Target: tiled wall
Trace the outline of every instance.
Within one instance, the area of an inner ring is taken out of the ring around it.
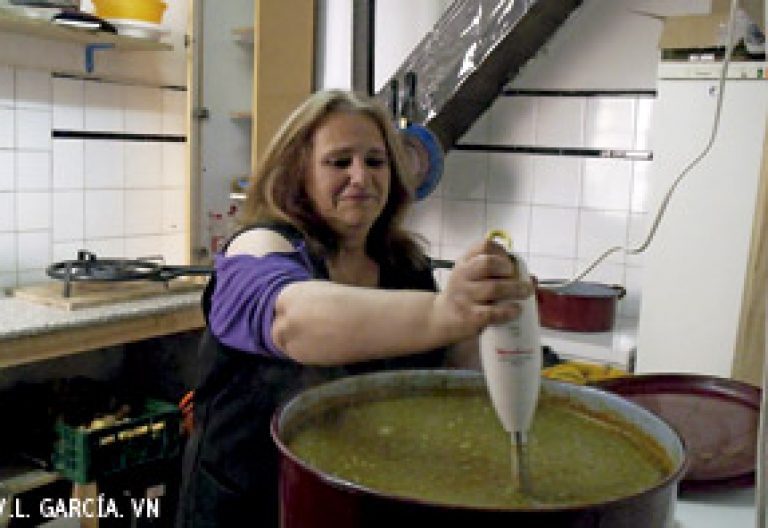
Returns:
[[[162,254],[169,263],[184,263],[186,255],[186,144],[179,138],[185,134],[186,92],[180,89],[131,85],[63,77],[47,71],[0,65],[0,289],[43,280],[45,267],[55,261],[75,258],[77,249],[87,249],[103,257],[136,257]]]
[[[484,153],[453,150],[447,155],[445,175],[435,193],[414,207],[408,224],[429,240],[431,255],[454,260],[492,228],[503,228],[512,235],[515,249],[527,259],[531,271],[542,279],[570,277],[608,247],[635,245],[645,233],[648,161],[559,155]],[[653,100],[650,96],[576,96],[524,95],[520,96],[500,96],[469,132],[462,138],[461,143],[482,143],[495,145],[645,150]],[[629,292],[620,305],[620,313],[627,316],[638,315],[643,258],[619,253],[612,256],[589,275],[586,279],[624,285]]]

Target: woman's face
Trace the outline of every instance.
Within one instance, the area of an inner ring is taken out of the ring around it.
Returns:
[[[365,236],[384,208],[388,198],[391,174],[390,163],[384,139],[375,121],[369,117],[355,112],[336,112],[327,117],[314,134],[311,154],[305,184],[307,193],[318,215],[323,218],[336,233],[343,237]]]

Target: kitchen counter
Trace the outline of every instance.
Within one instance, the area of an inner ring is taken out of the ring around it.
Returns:
[[[637,335],[637,318],[617,318],[613,331],[592,333],[559,331],[546,328],[542,328],[542,344],[548,346],[561,357],[567,359],[586,360],[604,364],[609,364],[622,368],[627,368],[631,356],[636,349]]]
[[[204,324],[200,304],[201,291],[169,294],[149,298],[69,311],[36,304],[12,297],[0,298],[0,368],[7,367],[148,338],[201,328]]]
[[[755,488],[751,488],[703,493],[698,493],[684,499],[678,499],[675,512],[675,516],[677,523],[675,528],[749,528],[755,526],[756,513],[755,504]]]

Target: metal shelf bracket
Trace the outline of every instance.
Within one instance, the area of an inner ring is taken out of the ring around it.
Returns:
[[[87,44],[85,47],[85,69],[87,73],[92,73],[94,69],[94,55],[95,51],[114,48],[116,45],[109,43],[98,43],[94,44]]]

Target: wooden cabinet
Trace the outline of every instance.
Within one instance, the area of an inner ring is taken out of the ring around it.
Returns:
[[[294,0],[290,2],[278,2],[267,0],[255,0],[254,33],[254,66],[252,140],[252,170],[257,166],[260,156],[281,124],[294,108],[313,91],[315,24],[315,0]]]

